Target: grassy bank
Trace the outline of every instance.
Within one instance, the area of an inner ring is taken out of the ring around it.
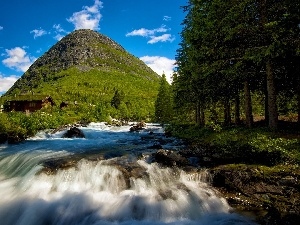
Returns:
[[[0,113],[0,143],[5,143],[8,137],[12,137],[13,138],[12,142],[18,142],[35,135],[38,131],[48,129],[55,129],[64,125],[68,124],[81,123],[86,124],[92,122],[104,121],[110,123],[112,118],[118,119],[124,121],[130,121],[128,120],[139,121],[144,120],[148,121],[154,116],[142,107],[131,105],[126,105],[123,101],[118,108],[112,106],[111,102],[107,101],[108,102],[100,102],[94,105],[88,103],[70,104],[66,107],[60,108],[59,106],[45,107],[38,111],[29,113],[19,112],[4,112]]]
[[[0,113],[0,143],[4,143],[8,140],[12,143],[16,143],[36,134],[38,131],[48,129],[55,129],[62,126],[67,124],[82,123],[87,123],[95,121],[107,121],[109,113],[107,109],[104,113],[104,109],[99,106],[94,107],[82,106],[78,107],[74,106],[69,106],[63,109],[58,108],[60,107],[55,106],[55,107],[44,108],[41,110],[28,114],[22,112],[18,112]]]
[[[191,147],[202,147],[209,150],[212,157],[219,164],[239,163],[272,166],[284,164],[300,164],[300,135],[295,131],[286,126],[284,127],[286,128],[274,133],[263,127],[258,127],[250,129],[243,127],[228,127],[224,128],[218,125],[212,124],[205,127],[199,127],[192,125],[170,125],[167,129],[167,131],[172,133],[174,136],[185,139],[190,143]]]

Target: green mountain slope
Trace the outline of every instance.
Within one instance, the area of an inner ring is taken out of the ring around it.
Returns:
[[[117,90],[122,93],[124,97],[123,101],[133,109],[139,108],[151,115],[154,111],[154,104],[158,90],[160,77],[154,72],[143,62],[123,49],[121,46],[109,38],[97,32],[89,30],[76,30],[65,37],[51,48],[33,64],[13,86],[8,91],[4,96],[5,99],[10,99],[19,95],[36,94],[51,95],[57,104],[63,101],[76,101],[80,104],[109,104],[114,95]]]

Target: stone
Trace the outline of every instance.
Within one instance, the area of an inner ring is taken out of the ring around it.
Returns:
[[[61,137],[64,138],[85,138],[85,136],[83,132],[83,131],[76,127],[72,127]]]
[[[173,151],[160,149],[155,154],[154,152],[154,157],[155,161],[163,165],[168,166],[178,166],[180,167],[189,165],[189,161],[184,157],[183,157],[179,154]]]
[[[7,140],[8,139],[8,135],[5,133],[0,133],[0,144],[4,144]]]
[[[142,121],[138,123],[137,124],[132,126],[131,128],[130,126],[130,132],[136,132],[142,130],[146,127],[146,123]]]

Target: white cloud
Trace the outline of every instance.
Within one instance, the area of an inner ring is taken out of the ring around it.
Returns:
[[[171,19],[171,17],[169,16],[164,16],[163,19],[165,21],[170,21]]]
[[[146,43],[150,44],[153,44],[159,42],[172,42],[176,39],[170,34],[165,34],[158,36],[155,34],[160,33],[164,33],[171,29],[167,29],[165,25],[162,25],[161,27],[154,29],[150,30],[145,28],[141,28],[137,30],[134,30],[126,34],[126,37],[133,36],[140,36],[148,38],[150,38],[150,40]]]
[[[63,29],[60,24],[55,24],[54,23],[53,28],[56,30],[54,31],[56,35],[55,34],[54,39],[57,39],[55,40],[60,41],[68,32]]]
[[[58,32],[61,33],[62,32],[66,32],[61,26],[60,24],[54,24],[53,27],[57,33]]]
[[[165,42],[170,41],[168,42],[172,42],[176,39],[170,34],[164,34],[160,36],[151,36],[151,39],[146,43],[153,44],[159,42]]]
[[[141,36],[146,37],[150,34],[148,33],[152,33],[152,31],[144,28],[140,28],[142,29],[134,30],[133,31],[126,34],[126,36]]]
[[[173,71],[176,66],[175,64],[176,60],[170,59],[165,57],[157,56],[144,56],[140,58],[143,62],[144,62],[154,71],[158,74],[161,75],[164,73],[166,76],[168,82],[171,83],[172,81],[172,79]]]
[[[126,34],[126,36],[138,36],[147,37],[155,35],[157,33],[163,33],[168,31],[167,27],[166,29],[164,24],[159,28],[158,28],[150,30],[145,28],[141,28],[137,30],[133,30],[133,31]]]
[[[54,36],[54,40],[55,38],[58,42],[59,41],[66,35],[60,34],[56,34],[58,35]]]
[[[3,30],[4,29],[1,25],[0,28],[0,30]]]
[[[72,16],[68,19],[66,20],[69,22],[74,24],[76,30],[79,29],[84,29],[99,30],[99,23],[102,16],[100,13],[100,9],[103,8],[103,3],[99,0],[95,0],[94,5],[89,7],[84,5],[83,10],[82,10],[78,12],[74,12]]]
[[[41,29],[35,29],[29,32],[32,33],[34,34],[34,39],[36,39],[36,38],[44,35],[48,33],[44,30],[40,28]]]
[[[19,78],[18,76],[14,75],[13,75],[6,77],[5,76],[0,74],[0,94],[6,92]]]
[[[39,48],[36,52],[37,54],[38,52],[38,54],[42,52],[42,48]]]
[[[14,70],[25,72],[36,59],[35,57],[30,57],[23,48],[17,47],[14,48],[9,50],[10,49],[6,49],[6,56],[9,58],[4,59],[2,62],[4,65],[12,69],[16,69]]]

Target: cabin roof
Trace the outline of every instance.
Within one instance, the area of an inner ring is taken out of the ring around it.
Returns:
[[[12,98],[6,101],[12,102],[15,101],[42,101],[46,99],[53,101],[52,97],[48,95],[19,95],[17,96]]]
[[[17,102],[21,103],[30,102],[42,102],[42,103],[46,101],[47,100],[53,104],[51,105],[56,105],[54,101],[51,96],[47,95],[18,95],[20,96],[16,96],[6,101],[6,102],[10,104],[10,103]]]

